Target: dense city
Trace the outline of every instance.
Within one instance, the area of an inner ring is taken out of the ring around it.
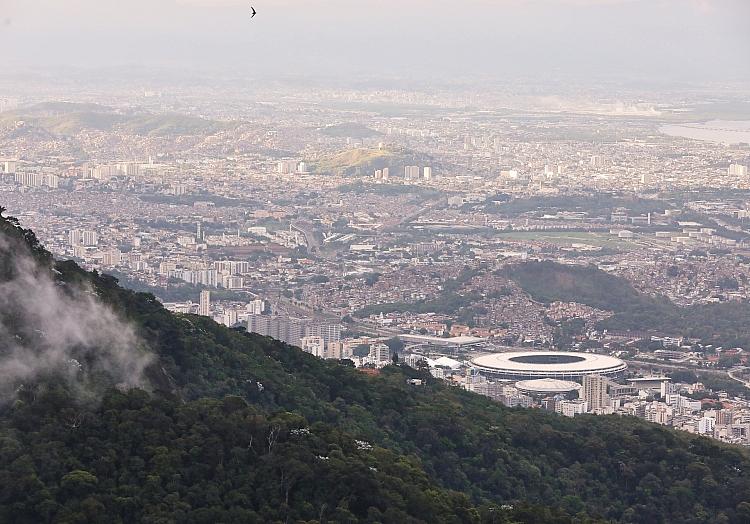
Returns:
[[[698,91],[677,101],[625,91],[617,98],[591,91],[586,99],[515,98],[511,89],[482,93],[460,86],[449,89],[307,89],[289,82],[268,90],[225,87],[220,95],[200,82],[188,89],[166,85],[117,85],[106,101],[70,87],[64,102],[39,81],[22,94],[0,99],[0,201],[58,257],[74,259],[87,268],[115,276],[126,287],[154,294],[173,313],[206,315],[227,326],[276,338],[321,358],[350,361],[364,373],[376,374],[386,365],[402,362],[507,405],[540,408],[571,416],[582,413],[627,415],[738,444],[750,445],[749,336],[744,328],[750,295],[750,130],[721,121],[727,102],[706,103]],[[561,366],[558,354],[606,357],[620,363],[613,372]],[[541,361],[510,373],[477,362],[514,353],[538,355]]]

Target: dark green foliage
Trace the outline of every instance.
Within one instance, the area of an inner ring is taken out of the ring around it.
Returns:
[[[353,313],[357,317],[364,318],[374,314],[384,313],[385,314],[397,312],[429,313],[452,314],[456,314],[459,310],[472,304],[482,299],[482,296],[478,293],[473,293],[461,294],[448,292],[442,294],[434,299],[428,300],[424,300],[413,303],[400,302],[367,306]]]
[[[320,129],[320,132],[326,136],[344,138],[348,137],[355,138],[367,138],[380,135],[381,133],[366,126],[365,125],[353,122],[348,122],[327,126]]]
[[[68,413],[54,409],[56,404],[76,404],[61,391],[46,391],[31,402],[19,402],[3,421],[0,454],[3,465],[0,475],[0,522],[45,522],[51,517],[61,522],[192,522],[369,521],[374,514],[380,522],[477,522],[477,514],[466,495],[436,488],[414,457],[402,457],[381,447],[360,445],[341,431],[322,423],[308,425],[301,416],[283,412],[269,418],[236,396],[178,404],[134,390],[127,394],[111,391],[98,408],[88,411],[79,426],[74,426]]]
[[[357,181],[351,183],[338,186],[336,190],[342,193],[373,194],[384,195],[399,195],[410,194],[425,199],[431,199],[441,197],[444,193],[437,189],[423,186],[394,184],[366,184],[361,181]],[[420,162],[408,162],[404,165],[415,163],[417,164]]]
[[[405,347],[405,343],[398,337],[393,337],[385,341],[385,343],[389,348],[392,352],[397,353],[402,351]]]
[[[486,206],[486,211],[511,216],[527,213],[532,213],[540,215],[556,211],[585,212],[592,216],[600,216],[609,219],[609,215],[616,209],[623,208],[633,215],[652,213],[661,213],[670,206],[666,202],[611,194],[602,193],[591,196],[552,196],[521,198],[514,199],[500,204],[491,201]]]

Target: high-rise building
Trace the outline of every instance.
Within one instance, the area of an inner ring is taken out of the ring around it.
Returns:
[[[589,410],[594,411],[609,406],[609,397],[607,387],[609,382],[607,378],[599,375],[585,375],[583,379],[582,399],[586,402]]]
[[[253,332],[280,340],[291,345],[299,346],[303,337],[307,336],[306,329],[310,321],[310,319],[254,314],[248,315],[247,328],[248,332]]]
[[[325,342],[322,337],[316,336],[306,336],[301,339],[300,347],[303,351],[311,354],[317,357],[321,358],[325,358]]]
[[[325,358],[330,359],[340,359],[344,358],[344,347],[342,342],[338,341],[333,341],[326,344],[326,351]]]
[[[744,165],[736,164],[730,164],[728,170],[728,175],[733,176],[746,177],[748,174],[748,167]]]
[[[2,162],[3,173],[6,174],[15,174],[16,172],[17,166],[17,162],[13,160],[6,160]]]
[[[382,169],[382,179],[384,180],[388,180],[389,178],[389,167],[388,169],[387,167]]]
[[[82,244],[85,246],[94,246],[98,245],[99,240],[98,235],[95,231],[90,231],[86,230],[81,232],[82,238]]]
[[[258,315],[262,314],[265,310],[265,301],[259,298],[254,300],[246,305],[247,312],[251,315]]]
[[[204,238],[204,233],[201,220],[200,222],[199,220],[196,225],[196,240],[199,242],[203,242]]]
[[[728,425],[733,423],[733,415],[734,413],[732,409],[722,409],[717,411],[716,418],[716,423],[720,425]]]
[[[122,162],[117,164],[116,168],[119,175],[123,176],[134,177],[140,175],[140,165],[135,162]]]
[[[82,245],[81,244],[81,231],[79,230],[70,230],[68,234],[69,241],[70,245],[74,247]]]
[[[178,270],[169,271],[168,276],[173,278],[177,278],[189,283],[196,285],[201,285],[209,287],[218,287],[218,276],[217,271],[213,269],[199,270],[190,270],[176,269]]]
[[[603,157],[600,155],[592,155],[590,158],[590,163],[591,167],[596,167],[594,168],[603,167],[605,162]]]
[[[236,290],[244,288],[244,280],[241,276],[226,275],[222,275],[220,282],[221,286],[226,289],[232,290]]]
[[[290,174],[296,171],[298,165],[296,161],[284,160],[286,161],[279,161],[277,164],[277,174]]]
[[[331,342],[339,341],[341,337],[341,324],[337,323],[323,322],[313,322],[306,327],[306,335],[322,337],[326,343]]]
[[[375,363],[379,363],[386,362],[390,360],[390,350],[388,346],[384,344],[380,343],[370,344],[370,350],[368,355],[369,359]]]
[[[224,311],[222,319],[222,323],[228,327],[234,327],[238,322],[238,312],[236,309],[230,308]]]
[[[665,399],[668,394],[673,394],[677,391],[677,387],[675,384],[671,383],[669,379],[666,379],[661,382],[660,387],[660,392],[661,398]]]
[[[405,166],[404,171],[404,176],[405,180],[417,180],[419,177],[419,166]]]
[[[280,315],[261,315],[264,305],[262,299],[247,305],[248,314],[247,328],[248,332],[253,332],[274,338],[295,346],[300,346],[303,338],[310,337],[318,337],[323,340],[323,352],[327,344],[340,341],[341,333],[341,324],[337,323],[315,321],[309,318],[296,318]]]
[[[424,167],[423,172],[423,174],[424,180],[428,181],[432,179],[432,168],[430,167]]]
[[[715,425],[715,419],[707,417],[703,417],[698,421],[697,428],[698,433],[704,435],[709,434],[713,434],[714,429]]]
[[[14,178],[16,183],[24,186],[31,187],[43,187],[45,181],[44,177],[41,173],[37,173],[15,172]]]
[[[120,265],[122,258],[122,253],[117,249],[111,249],[103,253],[102,258],[102,264],[105,266],[112,267]]]
[[[69,241],[72,246],[85,246],[90,247],[98,245],[98,234],[94,231],[76,229],[69,231]]]
[[[199,305],[199,315],[206,316],[210,316],[210,291],[206,290],[202,290],[200,294]]]

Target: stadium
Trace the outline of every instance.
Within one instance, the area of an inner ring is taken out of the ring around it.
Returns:
[[[497,353],[477,357],[472,360],[472,365],[483,374],[494,378],[514,380],[526,380],[542,378],[550,378],[564,380],[581,380],[583,376],[592,375],[612,376],[621,374],[627,368],[627,364],[620,359],[610,356],[587,353],[540,351]]]
[[[525,380],[517,382],[514,386],[521,392],[533,396],[538,396],[561,395],[576,393],[583,387],[576,382],[556,379],[544,378],[540,379]]]

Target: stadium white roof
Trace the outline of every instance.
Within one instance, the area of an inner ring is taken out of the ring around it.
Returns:
[[[588,353],[541,351],[497,353],[481,356],[473,359],[472,364],[481,371],[495,375],[524,378],[568,378],[599,374],[604,375],[612,375],[622,372],[627,368],[627,364],[621,360],[611,356]]]
[[[520,381],[516,383],[515,387],[521,391],[535,393],[554,394],[565,393],[579,390],[583,387],[576,382],[570,381],[547,378],[536,379]]]

